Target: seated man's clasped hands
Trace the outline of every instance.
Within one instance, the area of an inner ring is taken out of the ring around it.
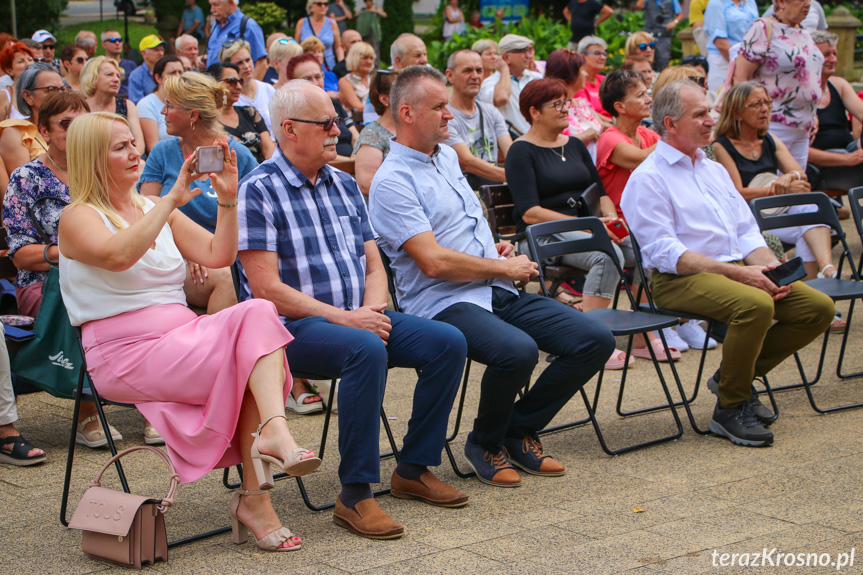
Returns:
[[[77,117],[70,126],[68,137],[69,177],[72,203],[59,220],[60,289],[72,324],[82,328],[82,342],[91,378],[106,399],[134,404],[163,436],[181,482],[192,482],[215,468],[244,463],[243,489],[236,492],[230,508],[235,543],[245,543],[247,525],[260,548],[272,551],[296,550],[302,541],[281,525],[265,489],[273,488],[271,462],[294,475],[308,474],[321,464],[312,452],[298,448],[288,429],[283,408],[292,383],[283,349],[293,339],[279,320],[275,307],[267,301],[244,302],[215,314],[199,317],[187,307],[183,287],[186,257],[211,268],[227,267],[237,255],[237,155],[224,140],[216,142],[224,154],[224,170],[208,174],[217,196],[218,213],[214,233],[210,233],[177,209],[201,193],[200,188],[190,189],[197,152],[186,158],[169,192],[158,200],[135,192],[140,160],[126,119],[114,114],[100,112]]]
[[[709,115],[710,107],[703,90],[691,80],[678,80],[662,88],[654,98],[652,112],[654,126],[662,138],[653,153],[633,172],[623,192],[621,206],[633,233],[640,242],[645,266],[656,270],[652,277],[654,298],[659,306],[678,311],[698,313],[729,324],[722,351],[723,359],[719,370],[708,380],[708,387],[719,396],[709,429],[744,447],[771,445],[774,435],[766,428],[778,417],[760,402],[752,384],[754,377],[763,376],[789,356],[822,334],[831,323],[835,309],[831,298],[800,282],[779,288],[763,272],[780,265],[766,245],[750,211],[725,169],[706,158],[700,147],[709,143],[715,122]]]
[[[335,159],[339,132],[338,119],[332,101],[323,89],[305,80],[294,80],[276,92],[270,108],[279,146],[274,156],[260,165],[244,179],[239,191],[240,257],[243,268],[241,297],[271,300],[295,339],[286,352],[293,369],[341,378],[338,395],[341,492],[335,506],[333,522],[362,536],[380,540],[401,537],[405,529],[379,507],[369,484],[380,482],[379,442],[380,412],[389,367],[416,368],[419,374],[408,429],[392,479],[392,494],[444,507],[460,507],[468,503],[468,495],[438,480],[428,467],[440,465],[448,418],[459,385],[467,353],[464,337],[453,326],[387,310],[387,279],[361,194],[353,177],[326,164]]]
[[[523,255],[515,256],[512,244],[495,244],[477,198],[463,177],[455,150],[442,144],[449,136],[447,124],[454,116],[447,106],[448,95],[443,75],[427,66],[411,66],[401,71],[389,94],[397,133],[387,157],[373,180],[370,195],[371,217],[381,245],[392,263],[400,305],[408,313],[453,325],[465,335],[469,357],[488,366],[482,379],[478,415],[465,445],[465,456],[481,482],[502,487],[518,487],[522,482],[513,464],[534,475],[564,475],[565,467],[545,453],[537,435],[578,390],[597,373],[614,350],[614,338],[601,322],[551,299],[517,291],[513,284],[521,286],[538,275],[536,264]],[[518,392],[528,384],[539,359],[539,349],[557,356],[520,400],[515,402]],[[589,159],[582,143],[575,140]],[[561,123],[567,125],[565,112]]]

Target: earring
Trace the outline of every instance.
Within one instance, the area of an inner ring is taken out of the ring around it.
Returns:
[[[195,129],[195,125],[194,121],[190,121],[191,130],[194,131]]]

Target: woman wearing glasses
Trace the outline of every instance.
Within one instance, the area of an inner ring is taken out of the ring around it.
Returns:
[[[577,93],[583,89],[586,75],[583,56],[575,51],[559,49],[552,52],[547,59],[545,77],[550,78],[557,78],[563,81],[567,87],[567,94],[571,102],[568,115],[569,121],[569,127],[563,131],[564,135],[572,135],[577,137],[585,143],[592,158],[596,160],[596,142],[604,128],[604,120],[586,101],[573,97]]]
[[[157,89],[140,100],[137,105],[140,118],[141,128],[144,138],[146,153],[149,154],[157,143],[171,137],[168,133],[164,115],[161,113],[165,104],[165,95],[164,84],[167,77],[178,76],[184,73],[184,65],[179,56],[169,55],[158,60],[153,69],[153,77],[157,84]]]
[[[708,90],[716,94],[724,83],[729,64],[729,51],[734,44],[740,43],[750,26],[759,16],[758,9],[755,0],[718,0],[709,3],[704,13],[704,27],[708,35],[707,48],[707,59],[711,72],[708,76]]]
[[[250,44],[242,40],[235,40],[230,43],[226,43],[219,53],[219,62],[224,63],[231,63],[237,65],[240,72],[240,76],[244,81],[238,104],[242,106],[250,106],[255,108],[262,116],[271,134],[273,133],[269,111],[269,103],[275,91],[274,86],[255,79],[255,63],[252,58]]]
[[[608,224],[619,220],[613,202],[605,195],[600,178],[584,143],[576,137],[562,135],[569,125],[568,112],[571,103],[565,84],[557,78],[545,78],[527,83],[520,96],[520,111],[531,126],[529,131],[512,144],[506,158],[506,178],[513,196],[515,207],[513,214],[518,232],[523,232],[529,224],[578,217],[575,200],[591,185],[598,185],[601,194],[600,205],[603,216],[599,219]],[[610,258],[598,251],[582,254],[563,256],[561,264],[587,271],[582,307],[584,311],[608,307],[617,288],[619,277]],[[621,239],[609,229],[608,234],[612,241],[619,261],[631,265],[635,260],[629,241],[622,245]],[[634,361],[634,357],[627,357],[625,352],[616,349],[605,365],[605,369],[620,369]],[[573,237],[585,237],[583,232],[573,232]]]
[[[575,93],[574,97],[588,102],[596,112],[610,122],[611,118],[603,108],[599,98],[599,88],[604,77],[600,73],[605,67],[608,55],[606,42],[597,36],[586,36],[578,42],[578,52],[584,56],[584,68],[586,72],[583,89]]]
[[[137,107],[132,101],[118,96],[123,74],[118,62],[105,56],[98,56],[87,61],[81,73],[81,91],[93,112],[102,111],[115,113],[126,118],[135,139],[135,146],[141,156],[145,153],[145,141],[140,122]]]
[[[339,119],[339,128],[340,132],[336,146],[337,154],[337,161],[348,160],[352,157],[354,145],[357,141],[359,134],[351,115],[340,102],[338,98],[330,98]],[[291,59],[285,71],[291,80],[302,79],[313,83],[324,90],[324,80],[322,67],[314,54],[306,53]]]
[[[275,150],[275,145],[263,119],[255,108],[248,106],[235,106],[240,95],[244,81],[239,75],[239,68],[233,64],[213,64],[208,68],[207,73],[222,83],[227,88],[226,101],[219,117],[219,122],[228,134],[247,148],[259,163],[269,159]]]
[[[716,129],[715,150],[717,161],[725,167],[738,191],[748,201],[754,198],[784,194],[805,193],[811,191],[804,169],[798,164],[782,141],[768,132],[772,102],[766,90],[757,82],[745,82],[736,85],[727,92],[723,101],[722,110]],[[803,258],[808,273],[807,278],[836,276],[837,268],[833,265],[829,227],[824,226],[801,226],[772,231],[783,241],[796,246],[796,255]],[[787,213],[799,213],[813,210],[815,206],[793,206]]]
[[[37,129],[40,107],[50,93],[68,90],[60,76],[48,63],[39,63],[28,66],[18,77],[15,84],[16,99],[20,113],[27,119],[10,119],[0,122],[0,160],[4,165],[6,175],[0,183],[0,199],[8,184],[8,178],[13,171],[47,150],[48,146]]]
[[[88,58],[85,50],[80,46],[76,44],[69,44],[64,47],[60,53],[60,58],[63,69],[63,75],[66,82],[73,91],[81,92],[81,85],[80,76],[83,68]]]
[[[162,112],[165,118],[168,134],[177,137],[157,143],[149,156],[139,182],[140,193],[147,196],[163,196],[169,193],[178,179],[185,160],[201,146],[211,146],[215,140],[226,138],[218,119],[225,104],[227,88],[208,75],[196,72],[187,72],[182,75],[164,79],[165,104]],[[211,314],[237,303],[229,268],[210,269],[188,261],[184,289],[189,305],[205,309]],[[201,192],[179,209],[187,216],[210,232],[216,229],[218,196],[207,174],[188,182],[191,188]],[[248,148],[229,138],[228,145],[236,154],[238,160],[237,167],[241,179],[258,165]]]
[[[16,42],[7,46],[0,51],[0,68],[9,80],[8,84],[2,91],[0,98],[0,120],[9,119],[21,119],[25,118],[17,109],[14,83],[26,68],[34,63],[33,52],[24,43]]]
[[[645,31],[637,31],[630,35],[626,40],[624,49],[626,57],[639,56],[647,59],[653,65],[655,61],[657,44],[652,34]]]
[[[344,59],[345,55],[342,46],[338,24],[333,18],[327,18],[328,2],[320,0],[307,0],[306,9],[308,16],[298,21],[295,30],[295,40],[300,43],[309,37],[316,37],[324,44],[325,48],[323,65],[326,70],[332,71],[336,63]]]

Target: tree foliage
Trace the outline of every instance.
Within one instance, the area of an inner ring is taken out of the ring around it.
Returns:
[[[53,32],[59,29],[59,18],[68,5],[68,0],[43,0],[35,1],[15,0],[17,32],[19,38],[29,38],[36,30],[45,29]],[[4,23],[0,27],[7,33],[12,33],[12,23],[11,6],[9,0],[1,0],[0,5],[0,22]]]
[[[387,13],[387,17],[381,20],[382,37],[381,48],[380,46],[382,60],[388,60],[392,42],[401,34],[407,32],[414,32],[413,4],[413,0],[384,0],[383,5],[383,10]]]

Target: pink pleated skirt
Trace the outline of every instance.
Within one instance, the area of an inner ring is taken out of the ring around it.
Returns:
[[[134,404],[164,438],[170,456],[183,483],[194,481],[213,469],[235,465],[241,461],[239,442],[235,436],[241,405],[249,377],[258,359],[288,344],[294,339],[281,322],[273,303],[255,298],[212,315],[198,316],[185,306],[178,304],[154,306],[83,324],[82,338],[88,370],[99,393],[108,400]],[[282,408],[292,385],[292,379],[285,359],[286,378]]]

